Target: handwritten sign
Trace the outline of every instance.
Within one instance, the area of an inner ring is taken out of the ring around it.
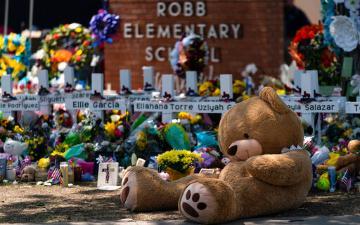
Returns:
[[[233,102],[205,102],[207,103],[201,102],[163,102],[139,101],[135,101],[134,104],[134,111],[139,112],[161,112],[165,113],[180,112],[184,111],[188,112],[199,113],[218,113],[220,114],[225,112],[232,108],[236,104]]]
[[[300,113],[335,113],[339,112],[339,104],[340,103],[331,101],[321,102],[312,102],[308,104],[303,104],[299,102],[293,101],[284,101],[288,106],[291,109],[295,112]]]
[[[360,102],[346,102],[346,106],[345,104],[346,109],[346,113],[351,114],[360,114]]]

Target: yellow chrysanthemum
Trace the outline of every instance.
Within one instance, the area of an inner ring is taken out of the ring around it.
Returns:
[[[17,125],[16,125],[13,130],[15,133],[22,134],[24,131],[24,129]]]
[[[106,133],[111,136],[113,136],[115,132],[116,126],[117,125],[113,122],[110,122],[106,123],[104,128]]]
[[[181,119],[186,119],[191,120],[193,116],[189,113],[187,112],[181,112],[179,113],[178,114],[178,118]]]
[[[221,94],[221,90],[218,88],[216,88],[214,92],[213,91],[212,96],[220,96]]]
[[[146,132],[141,131],[137,133],[136,142],[137,147],[141,150],[144,150],[146,148],[147,144],[147,137],[145,133]]]

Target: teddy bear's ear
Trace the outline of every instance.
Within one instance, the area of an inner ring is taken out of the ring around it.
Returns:
[[[281,99],[277,94],[273,88],[269,87],[266,87],[262,89],[259,96],[262,100],[268,103],[273,110],[281,114],[285,114],[290,112],[291,111],[288,107]]]

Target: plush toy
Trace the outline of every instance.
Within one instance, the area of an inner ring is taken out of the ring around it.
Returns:
[[[259,97],[255,97],[237,104],[222,117],[219,127],[219,143],[223,154],[232,161],[222,170],[218,179],[202,177],[192,175],[173,182],[163,181],[156,172],[147,168],[133,167],[127,170],[122,182],[121,201],[125,207],[134,211],[143,211],[173,209],[177,207],[186,218],[201,223],[222,223],[240,218],[257,216],[275,213],[298,207],[304,202],[312,183],[312,169],[310,157],[306,151],[301,148],[303,141],[303,130],[299,118],[281,100],[272,88],[264,88],[261,92]]]
[[[27,148],[29,146],[25,143],[17,141],[11,139],[7,139],[4,144],[4,152],[16,157],[16,162],[15,160],[14,164],[16,167],[18,163],[19,165],[19,155],[20,157]]]
[[[353,140],[348,143],[348,147],[349,153],[345,155],[341,155],[338,153],[333,152],[329,154],[330,158],[330,159],[325,162],[325,164],[317,166],[317,170],[320,175],[322,171],[326,171],[329,165],[330,166],[334,166],[336,167],[336,171],[340,173],[345,173],[343,172],[348,171],[351,175],[356,176],[359,174],[360,170],[360,140]]]
[[[22,170],[21,175],[21,181],[24,182],[30,182],[35,181],[35,179],[36,169],[32,166],[27,166]]]

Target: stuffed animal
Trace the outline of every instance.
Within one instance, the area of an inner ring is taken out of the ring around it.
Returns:
[[[20,157],[27,148],[29,146],[25,143],[17,141],[11,139],[7,139],[4,144],[4,152],[16,157],[16,161],[12,163],[16,166],[19,164],[19,155]]]
[[[171,182],[162,181],[156,171],[145,168],[133,167],[127,170],[122,183],[121,200],[125,207],[134,211],[166,210],[178,207],[181,213],[190,220],[201,223],[222,223],[240,218],[257,216],[275,213],[298,207],[302,205],[311,187],[312,181],[312,167],[310,158],[307,152],[301,148],[303,141],[303,130],[298,116],[287,107],[272,88],[263,88],[259,97],[255,97],[237,104],[222,117],[219,127],[219,143],[223,154],[232,161],[222,170],[218,179],[201,177],[193,175]]]
[[[21,175],[21,181],[24,182],[31,182],[35,181],[35,179],[36,169],[32,166],[27,166],[22,170]]]
[[[348,143],[348,147],[349,153],[345,155],[341,155],[337,153],[330,153],[330,159],[323,164],[317,166],[317,170],[320,175],[323,171],[327,171],[328,166],[335,166],[337,171],[338,172],[343,173],[347,170],[351,175],[356,176],[359,174],[360,170],[360,140],[352,140]]]

